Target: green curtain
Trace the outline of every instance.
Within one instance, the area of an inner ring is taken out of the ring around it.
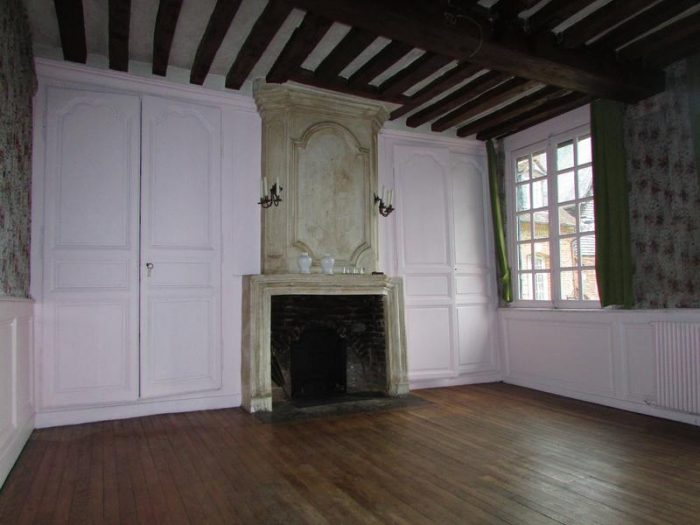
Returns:
[[[504,227],[499,192],[499,183],[500,173],[498,157],[493,140],[489,140],[486,145],[488,156],[489,182],[491,206],[497,261],[499,272],[498,279],[501,292],[501,297],[505,303],[509,303],[513,301],[511,270],[508,264],[508,258]]]
[[[689,102],[690,117],[692,140],[694,145],[696,165],[699,182],[700,184],[700,53],[688,59],[687,66],[687,78]]]
[[[599,293],[602,306],[617,305],[630,309],[634,303],[632,283],[633,266],[631,254],[628,190],[623,128],[624,104],[607,100],[596,100],[591,105],[591,129],[593,149],[593,158],[596,231],[596,270]]]

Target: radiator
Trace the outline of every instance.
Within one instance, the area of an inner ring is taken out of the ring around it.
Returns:
[[[700,323],[664,322],[654,323],[656,343],[657,375],[657,404],[662,407],[689,413],[700,414]]]

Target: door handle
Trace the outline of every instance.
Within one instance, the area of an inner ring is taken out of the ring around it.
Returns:
[[[145,266],[146,266],[147,272],[147,277],[151,277],[151,273],[154,267],[153,263],[149,262],[147,262]]]

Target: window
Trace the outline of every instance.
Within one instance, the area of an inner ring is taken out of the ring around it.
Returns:
[[[599,301],[595,272],[595,223],[593,197],[592,158],[590,133],[586,127],[510,153],[508,176],[510,223],[509,233],[511,265],[515,272],[514,287],[516,306],[597,307]]]

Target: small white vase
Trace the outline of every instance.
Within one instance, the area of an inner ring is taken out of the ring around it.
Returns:
[[[312,263],[312,259],[307,252],[302,252],[298,258],[298,265],[301,273],[305,274],[309,274]]]
[[[331,256],[329,254],[325,254],[321,260],[321,264],[322,270],[324,274],[333,274],[333,270],[335,259]]]

